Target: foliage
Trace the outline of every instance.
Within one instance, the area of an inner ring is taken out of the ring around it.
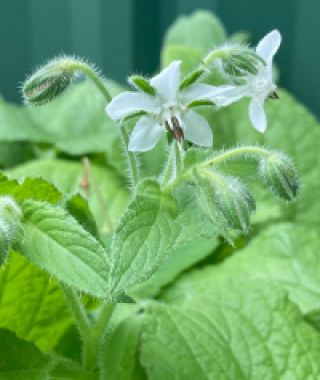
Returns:
[[[283,89],[279,91],[280,100],[267,102],[268,130],[262,135],[250,128],[247,99],[217,110],[203,103],[199,112],[213,128],[214,149],[190,147],[184,159],[184,168],[180,167],[174,137],[168,134],[171,152],[164,138],[152,151],[135,155],[125,149],[136,115],[120,127],[103,112],[107,102],[90,80],[75,83],[70,79],[64,85],[62,95],[42,107],[15,106],[0,99],[0,148],[1,156],[0,197],[10,197],[21,211],[21,217],[14,219],[18,238],[5,228],[9,215],[0,207],[0,244],[0,379],[113,379],[126,380],[251,379],[320,379],[320,337],[319,333],[320,279],[319,249],[320,187],[318,142],[320,137],[320,125],[308,110]],[[228,40],[224,27],[213,14],[197,12],[189,16],[180,18],[168,29],[161,55],[163,68],[178,58],[182,61],[182,87],[191,85],[202,75],[205,84],[224,83],[225,79],[217,69],[204,75],[201,61],[206,54]],[[49,99],[62,92],[54,70],[54,82],[46,79],[46,72],[41,71],[41,78],[34,74],[28,84],[28,95],[42,103],[50,84],[55,85]],[[136,76],[130,81],[148,96],[156,91],[145,78]],[[102,82],[114,96],[121,91],[121,87],[109,80]],[[38,83],[45,83],[45,87],[37,98]],[[95,83],[96,71],[86,73]]]

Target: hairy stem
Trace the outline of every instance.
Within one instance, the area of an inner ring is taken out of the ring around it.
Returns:
[[[130,177],[131,183],[134,187],[137,183],[139,178],[139,163],[135,154],[129,151],[128,152],[129,137],[127,129],[125,125],[121,125],[120,128],[121,135],[124,147],[124,152],[126,156]]]
[[[84,370],[92,370],[96,367],[98,360],[101,344],[101,342],[109,322],[111,316],[117,304],[109,303],[105,303],[102,307],[102,309],[95,323],[91,324],[89,320],[85,309],[76,291],[63,285],[62,287],[64,292],[67,303],[69,306],[79,330],[83,343],[83,353],[82,362]]]
[[[183,172],[179,175],[170,183],[163,188],[164,191],[169,193],[175,190],[175,188],[192,177],[192,172],[194,168],[206,168],[218,165],[226,161],[246,155],[252,156],[256,158],[259,157],[266,158],[272,154],[271,152],[264,148],[252,146],[245,146],[242,147],[231,149],[216,156],[210,159],[204,161],[194,166]]]

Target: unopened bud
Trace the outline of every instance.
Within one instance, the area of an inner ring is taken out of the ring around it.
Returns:
[[[274,194],[283,199],[290,201],[294,200],[296,198],[299,188],[299,179],[296,171],[293,164],[288,157],[281,153],[274,152],[265,158],[261,159],[259,167],[259,172],[263,179],[266,184]]]
[[[250,217],[253,211],[254,212],[256,207],[254,198],[242,182],[238,179],[232,177],[220,176],[219,180],[214,182],[216,195],[216,201],[217,207],[225,219],[228,225],[232,228],[247,233],[250,223]]]
[[[156,92],[154,87],[152,86],[151,85],[147,79],[142,76],[134,75],[130,77],[129,78],[129,83],[138,90],[139,90],[150,95],[154,96]]]
[[[225,225],[233,229],[239,230],[246,233],[248,230],[250,223],[250,218],[251,214],[255,209],[255,201],[251,194],[241,181],[238,179],[233,177],[225,176],[220,173],[205,169],[197,172],[196,174],[197,178],[201,177],[201,180],[197,183],[201,186],[206,188],[206,193],[212,197],[212,200],[207,204],[213,204],[215,208],[219,211],[220,215]]]
[[[252,49],[246,46],[239,44],[226,44],[222,46],[215,49],[208,54],[205,58],[203,62],[204,66],[214,66],[224,75],[230,78],[235,80],[244,78],[249,74],[256,75],[261,65],[265,65],[264,60]]]
[[[51,101],[66,90],[72,82],[78,63],[83,64],[81,62],[69,57],[61,57],[50,61],[44,66],[39,69],[25,81],[22,87],[22,91],[25,103],[32,105],[41,105]]]
[[[22,238],[22,231],[21,222],[22,212],[20,208],[12,198],[5,196],[0,197],[0,265],[2,265],[6,258],[8,253],[9,247],[14,245],[16,243]]]

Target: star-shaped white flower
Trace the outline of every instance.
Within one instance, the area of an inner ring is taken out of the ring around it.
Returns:
[[[150,80],[150,85],[156,90],[154,95],[143,92],[124,92],[115,97],[106,107],[106,111],[110,118],[114,120],[120,120],[141,111],[146,113],[139,118],[131,134],[128,149],[131,151],[138,151],[142,152],[152,149],[163,135],[168,131],[179,141],[185,139],[197,145],[208,147],[212,146],[212,132],[207,120],[189,107],[195,101],[204,99],[209,93],[211,98],[220,93],[220,88],[204,84],[192,84],[181,90],[179,89],[181,82],[180,65],[181,61],[173,61],[171,64]]]
[[[251,99],[249,106],[249,117],[254,128],[260,132],[265,132],[267,125],[267,118],[264,109],[264,103],[267,98],[274,95],[277,88],[273,81],[272,74],[272,68],[273,58],[280,46],[281,42],[281,35],[278,30],[273,30],[262,39],[258,44],[256,48],[256,51],[265,62],[265,66],[261,63],[257,75],[248,74],[245,85],[235,86],[230,85],[224,86],[224,91],[221,87],[220,96],[215,96],[215,102],[217,106],[226,106],[239,100],[244,97],[250,97]]]

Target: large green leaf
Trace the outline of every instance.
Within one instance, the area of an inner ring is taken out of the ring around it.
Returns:
[[[226,280],[221,279],[209,287],[196,297],[178,306],[154,303],[147,307],[147,314],[143,331],[141,347],[143,364],[146,368],[150,380],[166,379],[181,380],[195,379],[200,380],[228,380],[232,379],[243,380],[266,379],[270,380],[289,379],[301,380],[319,378],[320,374],[319,354],[320,350],[320,335],[304,321],[296,306],[289,301],[285,292],[268,282],[257,280],[252,281]]]
[[[109,262],[106,253],[104,249],[95,238],[82,228],[80,224],[64,210],[44,202],[26,201],[23,205],[24,216],[22,225],[25,233],[25,238],[19,245],[20,252],[33,263],[39,266],[66,284],[74,287],[91,295],[103,298],[107,296],[108,286]]]
[[[6,380],[10,379],[17,380],[42,380],[49,379],[48,372],[49,368],[52,366],[50,358],[45,355],[35,346],[31,343],[22,340],[18,338],[11,332],[5,329],[0,329],[0,380]]]
[[[116,174],[108,168],[101,168],[90,164],[89,170],[79,163],[60,160],[36,160],[28,163],[17,168],[10,172],[14,177],[21,178],[25,176],[30,177],[40,177],[52,183],[64,194],[73,194],[79,192],[87,199],[91,210],[101,231],[105,233],[112,230],[126,206],[128,198],[127,192],[123,184]],[[89,185],[86,189],[84,186],[83,179]]]
[[[94,85],[89,80],[71,87],[66,94],[59,97],[52,102],[46,105],[38,107],[33,107],[28,109],[29,113],[34,121],[39,127],[43,131],[50,137],[48,141],[53,143],[62,151],[72,154],[86,154],[92,152],[97,152],[112,151],[116,141],[118,140],[118,132],[115,123],[110,120],[104,110],[106,101]],[[110,83],[111,88],[116,88],[115,83]],[[119,92],[117,87],[115,92]]]
[[[211,13],[203,11],[198,11],[188,16],[180,16],[168,30],[164,40],[164,44],[161,55],[161,64],[164,67],[174,60],[181,60],[182,64],[181,68],[183,75],[185,75],[199,64],[206,53],[216,45],[218,45],[224,42],[226,38],[226,33],[224,28],[218,18]]]
[[[208,267],[202,270],[192,271],[181,278],[163,297],[170,302],[183,302],[199,295],[209,287],[213,287],[218,279],[226,278],[231,279],[236,277],[247,278],[252,280],[261,279],[277,284],[288,291],[290,298],[306,313],[320,307],[320,275],[319,252],[319,241],[318,232],[305,227],[292,224],[280,224],[269,227],[255,238],[244,248],[220,265]]]
[[[168,30],[164,41],[165,45],[180,45],[199,49],[203,54],[207,52],[215,45],[223,43],[226,38],[226,33],[224,27],[218,18],[209,12],[203,11],[197,11],[189,16],[180,16]]]
[[[139,187],[138,192],[135,198],[131,203],[121,220],[115,232],[111,247],[111,272],[110,279],[112,292],[115,294],[120,294],[127,289],[144,281],[150,277],[164,260],[170,249],[173,245],[178,235],[177,227],[174,223],[174,219],[176,215],[176,206],[174,200],[169,196],[161,192],[158,184],[154,181],[148,180]]]
[[[26,340],[33,342],[43,350],[47,351],[53,348],[72,322],[72,318],[66,305],[63,293],[56,281],[43,271],[37,267],[33,265],[20,255],[12,253],[6,266],[0,270],[0,327],[7,328],[13,331],[20,337]]]

